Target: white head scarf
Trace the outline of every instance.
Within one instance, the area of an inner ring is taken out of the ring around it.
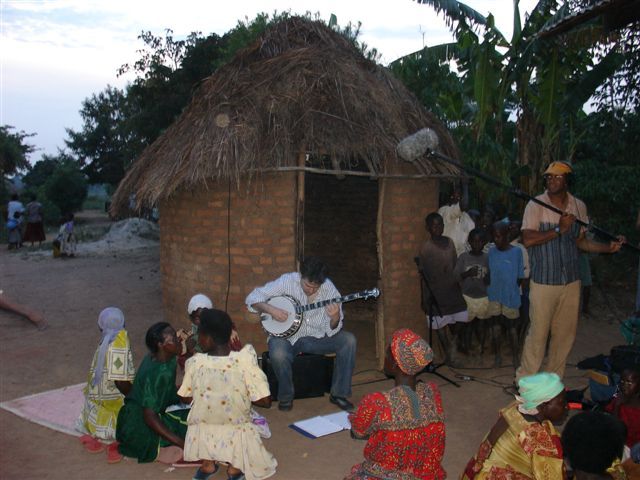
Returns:
[[[98,357],[95,366],[94,376],[92,384],[95,386],[100,384],[104,368],[105,357],[109,346],[114,340],[119,332],[123,329],[125,320],[123,312],[119,308],[113,307],[107,307],[99,314],[98,321],[98,325],[102,333],[102,336],[99,348]]]

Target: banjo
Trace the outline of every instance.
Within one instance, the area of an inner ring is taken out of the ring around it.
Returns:
[[[381,292],[376,288],[371,289],[306,305],[302,305],[298,300],[289,295],[283,295],[271,297],[266,303],[288,312],[288,318],[284,323],[274,319],[271,315],[264,313],[261,314],[262,327],[270,335],[281,338],[287,338],[294,334],[299,330],[304,318],[304,313],[330,304],[347,302],[359,299],[377,298]]]

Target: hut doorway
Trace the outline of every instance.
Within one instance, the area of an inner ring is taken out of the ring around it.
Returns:
[[[305,173],[304,218],[304,255],[314,255],[323,258],[328,265],[330,277],[343,296],[378,286],[378,268],[376,224],[378,211],[378,182],[367,177],[349,176],[340,179],[333,175]],[[376,352],[376,328],[377,302],[370,300],[358,300],[343,304],[347,330],[355,334],[358,341],[357,371],[377,367]]]

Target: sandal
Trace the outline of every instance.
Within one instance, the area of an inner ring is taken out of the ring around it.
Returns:
[[[246,478],[244,474],[245,473],[240,472],[240,473],[233,475],[227,474],[227,479],[230,480],[245,480]]]
[[[196,472],[192,478],[192,480],[209,480],[212,476],[216,474],[219,468],[218,464],[216,462],[214,470],[211,472],[205,472],[200,468],[197,469]]]
[[[107,462],[110,464],[114,464],[119,462],[123,459],[123,455],[119,452],[118,448],[119,442],[113,442],[107,446]]]
[[[82,438],[81,436],[81,441],[86,451],[90,453],[99,453],[104,451],[105,447],[100,441],[93,437],[86,436],[90,438]]]

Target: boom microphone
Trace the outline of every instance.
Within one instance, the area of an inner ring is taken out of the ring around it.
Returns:
[[[405,138],[398,143],[396,150],[399,156],[406,161],[412,162],[423,155],[428,151],[434,151],[437,149],[439,142],[437,134],[431,128],[424,128]]]
[[[528,194],[517,188],[507,185],[477,169],[446,156],[436,151],[438,144],[438,136],[431,128],[424,128],[405,138],[399,142],[396,148],[397,153],[404,161],[413,162],[426,153],[430,159],[437,159],[452,165],[459,169],[484,180],[489,183],[504,189],[510,193],[521,199],[531,201],[560,215],[564,214],[564,211],[556,207]],[[591,231],[608,240],[619,241],[618,237],[590,223],[588,223],[580,219],[576,219],[577,224]],[[640,248],[625,240],[621,245],[640,254]]]

